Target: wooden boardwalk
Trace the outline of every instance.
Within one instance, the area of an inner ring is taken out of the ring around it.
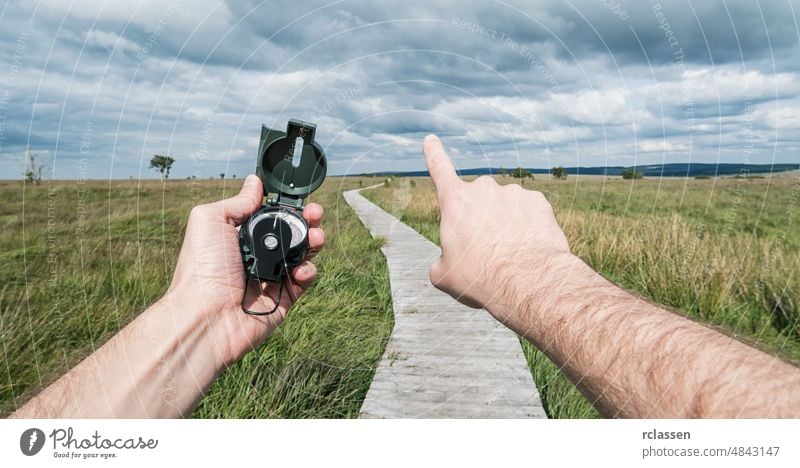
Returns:
[[[538,393],[523,355],[517,336],[494,319],[485,311],[468,308],[431,286],[428,274],[429,266],[440,254],[440,248],[363,197],[356,189],[343,194],[374,237],[383,237],[388,242],[381,248],[388,262],[395,322],[392,334],[361,409],[361,418],[546,418]]]

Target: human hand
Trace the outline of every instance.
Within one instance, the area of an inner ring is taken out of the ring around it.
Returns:
[[[541,192],[526,190],[516,184],[501,186],[491,177],[483,176],[472,182],[461,181],[440,140],[435,135],[428,135],[424,141],[423,150],[427,167],[436,188],[440,213],[440,236],[442,255],[430,268],[430,277],[433,285],[449,294],[461,302],[473,307],[487,307],[494,316],[506,324],[512,307],[489,307],[493,302],[505,300],[509,282],[521,280],[528,284],[544,283],[543,277],[557,273],[562,260],[571,258],[568,242],[556,220],[551,206]]]
[[[323,211],[321,205],[310,203],[304,207],[303,215],[309,225],[309,250],[306,260],[290,272],[291,281],[287,280],[277,311],[269,316],[250,316],[242,312],[242,305],[252,310],[272,310],[278,297],[279,283],[269,283],[263,291],[258,281],[252,280],[246,288],[247,280],[239,248],[238,227],[261,206],[263,198],[263,186],[256,175],[248,175],[239,194],[231,198],[193,208],[189,218],[184,240],[171,286],[167,295],[173,304],[179,304],[186,310],[188,319],[198,320],[211,334],[224,366],[234,363],[250,350],[258,346],[283,322],[290,307],[312,284],[316,277],[316,266],[308,260],[324,246],[325,240],[324,232],[320,227]]]

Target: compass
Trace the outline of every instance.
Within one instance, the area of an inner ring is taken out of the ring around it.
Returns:
[[[262,126],[256,174],[261,179],[267,199],[263,206],[244,223],[239,232],[240,249],[248,278],[271,282],[282,282],[290,270],[302,262],[308,249],[308,225],[302,215],[305,198],[322,184],[325,178],[327,165],[324,150],[315,142],[316,124],[293,119],[288,122],[286,132],[275,130]]]

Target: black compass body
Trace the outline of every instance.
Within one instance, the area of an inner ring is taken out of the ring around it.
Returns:
[[[302,262],[308,248],[308,225],[302,215],[305,198],[323,183],[327,165],[324,152],[314,140],[316,129],[314,124],[292,119],[288,124],[286,132],[269,129],[262,126],[256,175],[262,180],[267,202],[242,225],[239,232],[240,248],[248,277],[271,282],[279,282],[286,276],[288,271]]]

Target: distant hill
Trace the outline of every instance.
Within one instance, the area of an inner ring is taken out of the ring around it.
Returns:
[[[700,175],[711,176],[718,176],[748,174],[758,174],[782,172],[800,170],[800,164],[768,164],[704,163],[670,163],[666,164],[635,166],[565,167],[568,174],[621,176],[624,169],[633,168],[648,177],[692,177]],[[404,176],[413,177],[429,175],[427,171],[382,171],[380,172],[359,174],[366,176]],[[474,168],[458,170],[460,175],[489,175],[501,173],[501,168]],[[537,168],[527,168],[528,171],[534,174],[549,174],[551,169]]]

